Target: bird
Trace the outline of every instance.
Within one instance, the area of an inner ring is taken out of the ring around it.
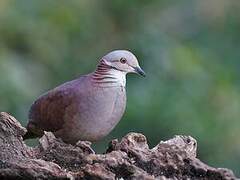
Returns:
[[[64,83],[47,92],[34,101],[30,108],[28,116],[27,132],[23,137],[24,141],[26,139],[41,137],[44,133],[44,131],[51,131],[57,138],[61,138],[63,142],[74,144],[80,140],[94,142],[98,141],[109,134],[119,122],[123,115],[126,107],[126,75],[129,73],[135,73],[145,77],[145,73],[140,66],[136,57],[133,53],[127,50],[114,50],[101,57],[95,71],[89,74],[80,76],[73,80]]]

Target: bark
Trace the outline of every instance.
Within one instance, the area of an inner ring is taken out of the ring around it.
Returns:
[[[144,135],[137,133],[129,133],[119,141],[115,139],[110,142],[105,154],[95,154],[91,147],[91,143],[86,141],[80,141],[75,145],[66,144],[59,139],[55,138],[51,132],[45,132],[44,136],[39,141],[39,145],[34,148],[29,147],[23,142],[22,137],[26,131],[16,119],[3,111],[0,115],[0,179],[110,179],[164,179],[221,179],[227,180],[236,178],[231,170],[220,168],[214,168],[205,164],[196,158],[197,143],[196,140],[189,136],[177,136],[167,141],[161,141],[158,145],[151,149],[148,146],[146,138]]]

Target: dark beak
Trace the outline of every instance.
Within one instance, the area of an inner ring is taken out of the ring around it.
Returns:
[[[140,75],[144,77],[146,76],[145,72],[139,67],[134,67],[135,72]]]

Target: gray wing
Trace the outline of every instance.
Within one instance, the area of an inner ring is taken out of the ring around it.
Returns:
[[[32,105],[29,112],[29,122],[27,128],[34,133],[38,134],[42,134],[43,130],[46,131],[50,131],[54,132],[62,128],[65,122],[64,121],[65,112],[67,108],[68,107],[72,104],[77,95],[76,90],[77,89],[81,88],[81,78],[66,83],[48,92],[35,101]],[[75,109],[72,109],[72,110],[74,114]],[[80,100],[78,97],[78,101]]]

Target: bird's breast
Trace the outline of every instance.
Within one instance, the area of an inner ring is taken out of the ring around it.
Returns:
[[[79,109],[77,114],[75,114],[73,122],[73,129],[76,129],[76,132],[78,132],[82,139],[93,140],[97,140],[107,135],[116,125],[120,120],[125,110],[126,104],[126,93],[124,87],[112,87],[106,88],[92,87],[85,95],[85,96],[81,98],[81,103],[77,104]]]

